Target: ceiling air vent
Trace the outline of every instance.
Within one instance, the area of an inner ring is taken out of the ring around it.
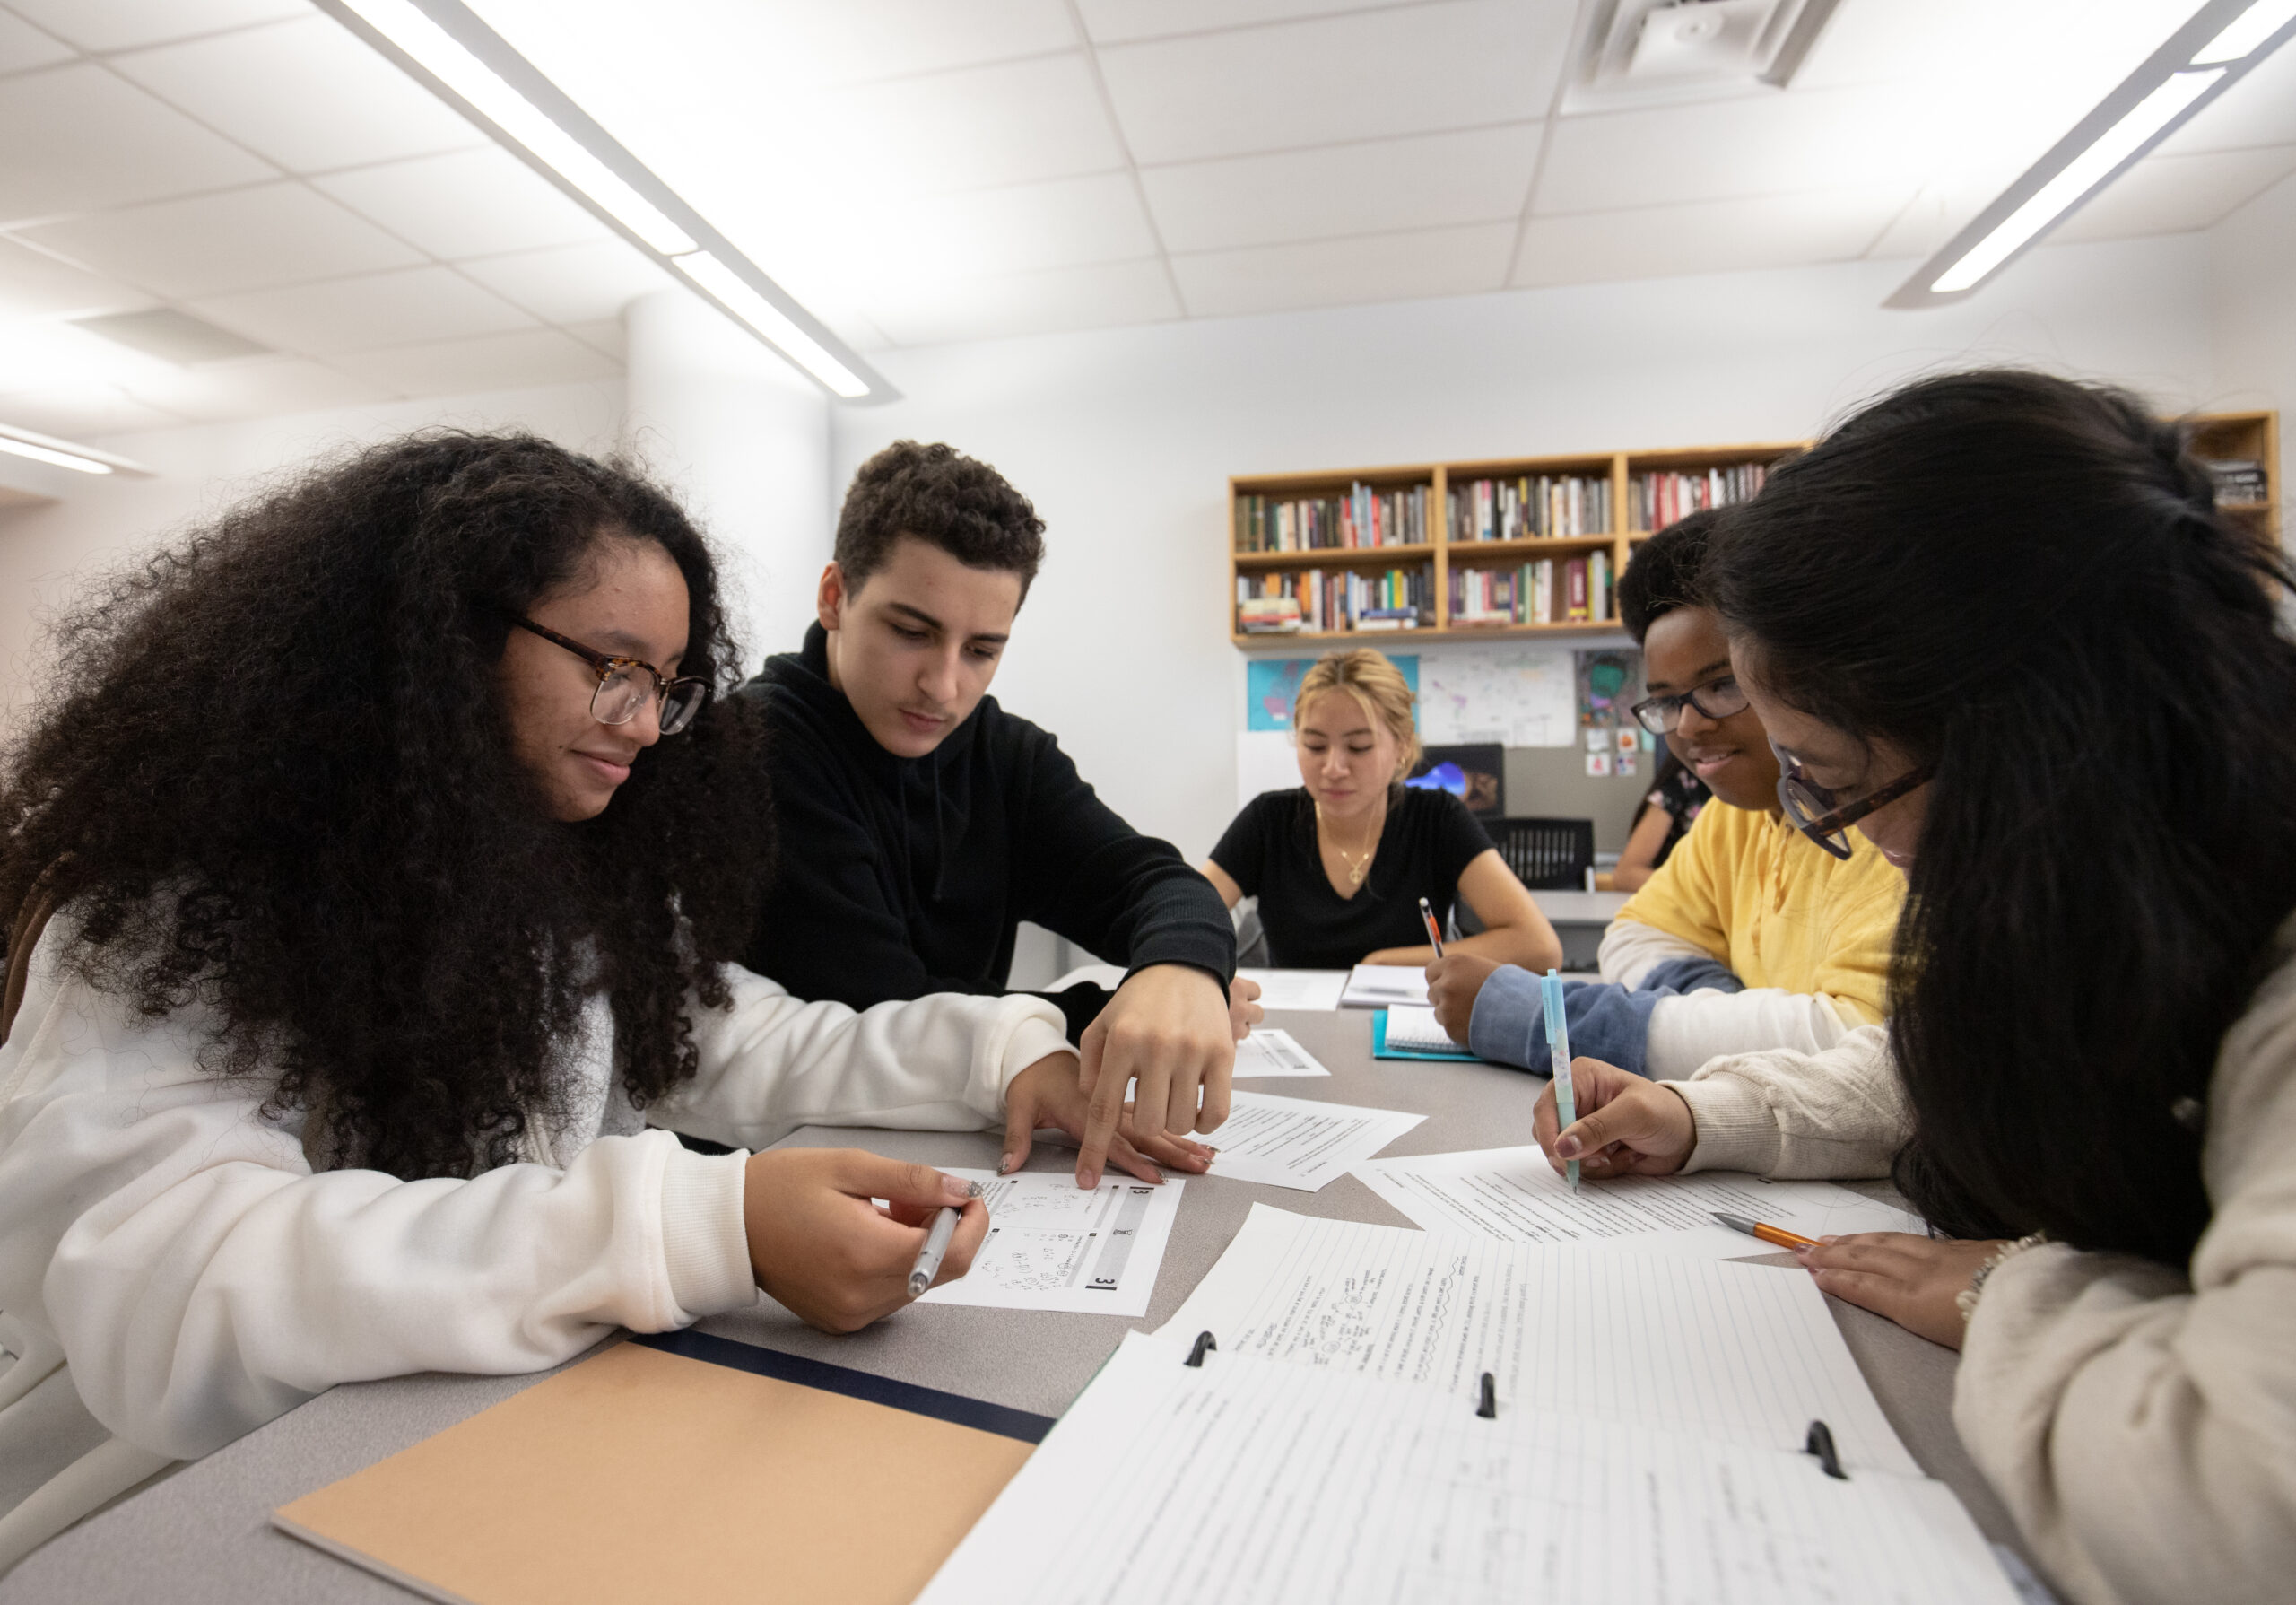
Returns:
[[[100,315],[69,320],[75,326],[109,340],[181,366],[266,353],[272,349],[176,310],[163,308],[143,311]]]
[[[1612,0],[1596,10],[1570,100],[1572,107],[1659,102],[1783,87],[1805,57],[1839,0]]]

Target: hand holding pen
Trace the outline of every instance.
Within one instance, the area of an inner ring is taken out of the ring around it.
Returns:
[[[1541,1093],[1534,1112],[1534,1135],[1558,1173],[1574,1160],[1587,1178],[1598,1180],[1621,1175],[1672,1173],[1679,1170],[1695,1147],[1696,1129],[1689,1106],[1666,1083],[1651,1081],[1597,1060],[1579,1058],[1571,1062],[1576,1121],[1561,1120],[1554,1081]]]

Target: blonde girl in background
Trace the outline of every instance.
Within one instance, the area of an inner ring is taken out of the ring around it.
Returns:
[[[1485,929],[1446,946],[1540,971],[1561,963],[1561,944],[1550,924],[1460,799],[1444,791],[1403,785],[1420,755],[1411,687],[1395,666],[1377,650],[1358,649],[1326,655],[1304,676],[1294,701],[1293,726],[1302,786],[1264,793],[1242,809],[1216,845],[1203,870],[1231,908],[1245,896],[1257,896],[1273,964],[1289,968],[1348,968],[1356,964],[1423,964],[1433,957],[1418,905],[1423,896],[1443,923],[1462,901]]]

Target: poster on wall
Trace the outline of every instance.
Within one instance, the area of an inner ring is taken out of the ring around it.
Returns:
[[[1515,746],[1569,746],[1574,740],[1573,676],[1570,654],[1564,650],[1511,644],[1441,649],[1426,652],[1418,682],[1420,731],[1423,741],[1435,744],[1494,744]]]
[[[1581,731],[1608,731],[1634,726],[1630,708],[1641,698],[1642,678],[1641,654],[1633,650],[1593,650],[1575,652],[1578,720]],[[1589,739],[1590,749],[1596,744]]]
[[[1292,728],[1293,705],[1299,685],[1314,660],[1288,658],[1284,659],[1253,659],[1247,662],[1247,731],[1290,731]],[[1388,654],[1389,659],[1411,687],[1415,699],[1420,695],[1420,659],[1411,654]]]

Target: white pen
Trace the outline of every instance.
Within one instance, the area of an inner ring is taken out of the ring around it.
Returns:
[[[914,1299],[929,1289],[937,1276],[961,1214],[957,1208],[944,1206],[938,1209],[926,1242],[919,1253],[909,1278],[909,1295]]]

